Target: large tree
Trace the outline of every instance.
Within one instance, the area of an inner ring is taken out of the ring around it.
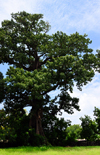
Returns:
[[[44,118],[46,114],[54,116],[63,109],[66,112],[72,114],[74,108],[79,110],[79,106],[78,103],[79,99],[74,97],[70,97],[70,92],[73,92],[73,86],[76,85],[81,91],[82,86],[87,84],[91,80],[94,75],[94,69],[96,65],[96,58],[94,54],[92,49],[87,46],[92,42],[86,35],[79,35],[79,33],[72,34],[69,36],[65,33],[59,31],[54,34],[50,35],[48,33],[50,26],[48,22],[43,21],[43,14],[30,14],[23,11],[11,15],[11,20],[4,20],[0,29],[0,63],[6,63],[10,66],[7,72],[6,77],[4,80],[5,84],[4,89],[5,94],[4,101],[4,106],[6,110],[10,111],[16,109],[22,111],[25,106],[31,106],[32,108],[30,112],[30,119],[29,126],[35,128],[36,134],[44,135],[41,122],[42,116],[43,114]],[[61,92],[52,99],[50,97],[49,92],[57,90],[58,88]]]

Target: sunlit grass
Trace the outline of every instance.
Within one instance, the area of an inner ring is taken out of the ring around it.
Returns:
[[[83,147],[47,147],[43,146],[45,147],[24,147],[10,148],[6,148],[0,149],[0,155],[99,155],[100,153],[100,146],[92,146],[88,147],[90,146],[86,147],[85,146]]]

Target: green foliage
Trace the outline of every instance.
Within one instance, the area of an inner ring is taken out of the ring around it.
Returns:
[[[96,107],[95,106],[94,113],[94,117],[97,124],[97,131],[99,138],[100,136],[100,109]]]
[[[77,140],[77,139],[81,139],[81,131],[82,129],[80,125],[76,124],[72,125],[68,127],[67,128],[66,130],[67,134],[66,138],[68,142],[73,142]]]
[[[3,109],[1,110],[0,111],[0,140],[6,141],[7,140],[12,141],[10,142],[15,142],[16,136],[15,130],[13,126],[13,128],[11,128],[9,120],[10,120],[10,116],[7,114],[6,113],[4,109]]]
[[[95,141],[97,137],[97,126],[96,122],[89,117],[90,116],[85,115],[84,119],[82,116],[80,119],[82,122],[81,121],[82,130],[81,134],[82,138],[84,138],[88,140],[89,141]]]
[[[12,66],[10,66],[6,74],[6,78],[3,79],[4,85],[4,107],[7,113],[13,113],[15,108],[18,112],[18,117],[14,114],[16,125],[16,132],[20,134],[21,131],[22,139],[25,135],[27,123],[25,125],[25,132],[21,125],[19,125],[20,129],[18,127],[17,119],[19,120],[20,124],[24,121],[24,115],[21,116],[22,122],[19,116],[21,111],[23,115],[23,109],[28,106],[32,107],[30,114],[30,120],[34,114],[34,119],[41,119],[42,115],[38,115],[40,108],[43,112],[53,116],[57,127],[53,127],[52,133],[58,133],[60,134],[58,128],[60,128],[59,123],[60,123],[62,129],[63,120],[59,121],[54,117],[63,109],[66,112],[71,114],[74,112],[73,109],[80,110],[78,105],[79,99],[74,97],[70,97],[70,92],[73,92],[73,88],[75,84],[80,91],[83,85],[86,85],[93,78],[97,64],[97,57],[93,54],[93,50],[87,46],[92,43],[85,33],[85,35],[81,35],[77,32],[69,36],[62,32],[57,31],[56,33],[51,35],[47,34],[50,28],[50,26],[48,22],[43,21],[43,14],[30,14],[24,11],[22,11],[11,15],[11,20],[4,20],[0,29],[0,63],[7,63]],[[48,93],[57,89],[61,92],[52,99]],[[36,121],[33,120],[36,128]],[[21,141],[21,136],[18,140]],[[0,102],[2,101],[0,98]],[[41,133],[41,131],[38,132]]]
[[[0,29],[0,38],[1,42],[0,51],[1,63],[6,62],[10,65],[14,65],[7,71],[7,77],[4,82],[7,83],[6,88],[7,95],[5,96],[6,100],[5,105],[10,104],[8,100],[16,100],[16,96],[23,96],[24,100],[19,102],[25,106],[31,102],[31,100],[35,98],[39,100],[44,98],[47,93],[57,88],[61,88],[61,94],[63,93],[64,95],[68,94],[68,90],[72,92],[73,91],[74,81],[79,89],[85,84],[89,81],[91,81],[94,74],[94,69],[96,61],[96,57],[92,53],[92,49],[88,48],[88,46],[91,42],[87,35],[79,35],[78,33],[72,34],[69,36],[62,32],[58,32],[52,35],[48,35],[47,32],[49,31],[50,25],[46,22],[42,20],[43,15],[39,14],[29,14],[24,11],[10,15],[12,16],[11,20],[6,20],[2,22],[2,26]],[[77,108],[75,109],[79,110],[78,99],[70,101],[72,103],[70,107]],[[67,100],[67,95],[65,102],[66,103],[60,102],[61,108],[66,111],[66,107],[71,104]],[[59,98],[59,96],[56,97]],[[40,106],[42,105],[37,105]]]
[[[6,114],[6,112],[3,108],[1,111],[0,109],[0,140],[6,141],[7,140],[10,142],[8,143],[13,143],[17,145],[18,146],[20,146],[25,145],[25,146],[29,145],[36,146],[40,146],[45,145],[45,138],[43,136],[39,135],[38,136],[35,132],[35,129],[33,129],[29,128],[29,116],[27,116],[24,112],[24,110],[22,114],[22,111],[14,110],[15,111],[9,114]]]
[[[66,134],[67,136],[66,132],[66,129],[70,124],[71,123],[70,120],[65,121],[63,118],[60,119],[56,117],[48,115],[49,114],[46,114],[42,121],[44,132],[46,136],[46,137],[51,145],[54,146],[66,146],[67,142],[66,144]]]
[[[97,69],[96,69],[100,74],[100,50],[99,49],[95,52],[97,52],[96,56],[98,59],[96,60],[99,60],[95,63],[97,63]]]
[[[29,137],[30,135],[29,140],[29,145],[34,146],[41,146],[46,145],[46,141],[45,137],[42,136],[35,133],[35,129],[31,129],[33,128],[29,129]]]
[[[20,111],[14,110],[14,113],[9,113],[8,115],[4,109],[3,109],[1,110],[0,111],[0,139],[4,141],[9,140],[10,143],[16,143],[18,145],[27,145],[28,143],[29,136],[28,129],[28,124],[29,120],[28,116],[27,116]]]
[[[22,114],[22,111],[14,110],[14,114],[13,112],[10,116],[10,120],[9,121],[12,129],[13,127],[15,129],[16,139],[15,140],[17,144],[18,142],[18,145],[27,145],[28,143],[29,135],[28,128],[29,130],[28,123],[29,125],[29,120],[28,116],[23,112]]]

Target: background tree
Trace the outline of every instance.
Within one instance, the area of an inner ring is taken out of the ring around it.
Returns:
[[[87,115],[86,114],[84,118],[82,117],[79,119],[83,122],[81,122],[82,130],[81,134],[82,138],[88,139],[86,140],[88,141],[92,141],[96,140],[97,136],[97,125],[95,121],[90,118],[91,117]]]
[[[72,125],[68,127],[67,128],[66,130],[67,134],[66,138],[68,142],[72,142],[76,141],[76,140],[81,138],[81,133],[82,127],[80,125],[76,124]]]
[[[100,109],[96,107],[95,106],[94,113],[94,117],[97,124],[97,132],[99,138],[100,136]]]
[[[50,30],[50,25],[46,22],[42,20],[43,16],[42,14],[30,14],[23,11],[11,15],[11,20],[4,20],[0,29],[0,63],[7,63],[12,66],[10,66],[7,72],[7,76],[4,80],[5,85],[4,88],[5,95],[4,106],[7,111],[12,111],[16,109],[22,112],[24,107],[31,106],[29,126],[36,129],[35,130],[36,133],[44,136],[41,120],[44,112],[46,112],[50,115],[56,116],[62,109],[67,113],[72,114],[74,108],[79,110],[79,106],[78,103],[79,99],[74,97],[70,96],[69,92],[73,92],[73,87],[76,83],[77,88],[81,90],[82,86],[87,84],[91,80],[94,75],[94,69],[96,66],[96,62],[97,60],[91,48],[88,48],[88,46],[91,42],[87,35],[79,35],[76,31],[76,33],[69,36],[67,34],[58,31],[57,33],[50,35],[46,33]],[[51,99],[48,93],[57,89],[61,90],[59,94],[52,99]]]

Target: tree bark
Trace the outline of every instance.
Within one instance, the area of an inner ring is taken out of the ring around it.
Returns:
[[[34,128],[35,130],[36,135],[37,134],[45,137],[42,126],[42,120],[41,122],[42,116],[42,109],[39,109],[35,111],[35,108],[34,110],[32,106],[32,109],[30,113],[30,117],[29,126],[30,128]]]
[[[43,129],[42,124],[43,111],[42,108],[39,108],[35,105],[37,105],[41,102],[39,101],[34,99],[32,105],[31,103],[32,108],[30,114],[29,126],[31,129],[35,129],[35,133],[38,135],[40,135],[44,137],[44,143],[45,145],[49,145],[49,143],[46,137],[45,136]],[[30,137],[30,142],[32,142],[32,138],[33,136]]]

